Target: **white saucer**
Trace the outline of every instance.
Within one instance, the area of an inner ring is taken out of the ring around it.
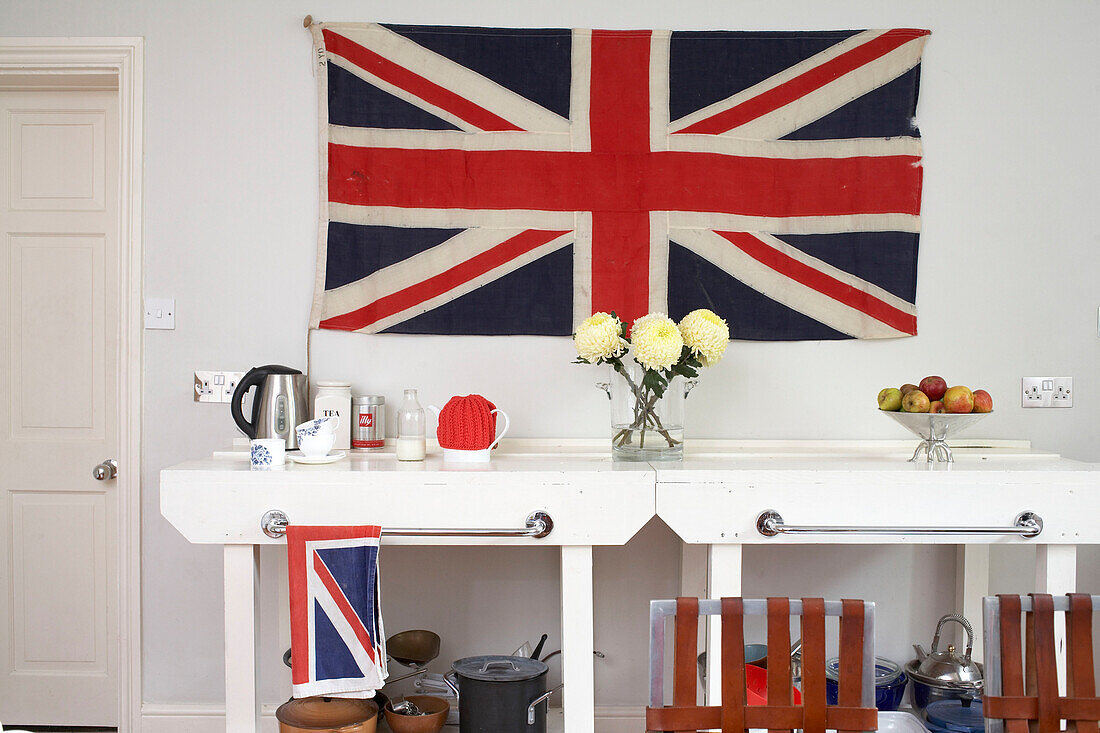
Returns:
[[[302,454],[291,452],[286,453],[287,459],[300,464],[315,465],[333,463],[345,457],[346,451],[338,451],[324,456],[316,457],[310,457]]]

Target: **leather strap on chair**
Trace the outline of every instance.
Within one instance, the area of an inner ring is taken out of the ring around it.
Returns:
[[[986,697],[983,701],[983,713],[986,718],[1018,722],[1030,719],[1037,720],[1039,713],[1039,698],[1018,696],[1002,697]],[[1092,697],[1090,698],[1060,698],[1055,708],[1058,718],[1070,721],[1100,721],[1100,698]]]
[[[802,696],[804,711],[804,733],[826,733],[826,687],[825,666],[826,658],[825,635],[825,609],[824,600],[819,598],[802,598],[803,612],[801,621],[802,639]]]
[[[646,708],[646,729],[650,731],[696,730],[717,729],[721,727],[722,708],[716,707],[673,707]],[[770,706],[753,706],[745,708],[745,724],[747,728],[760,729],[776,725],[792,728],[800,727],[804,712],[799,706],[780,707]],[[853,708],[838,706],[828,706],[826,716],[827,729],[858,731],[872,731],[877,729],[877,710],[873,708]]]
[[[682,707],[694,706],[697,702],[697,685],[698,623],[699,603],[698,598],[679,597],[677,601],[675,620],[673,701],[675,706]]]
[[[1005,697],[1022,697],[1024,693],[1021,628],[1021,605],[1019,595],[999,595],[1002,681],[1002,692]],[[1027,716],[1008,716],[994,715],[986,705],[995,698],[987,698],[983,705],[984,715],[1005,719],[1005,733],[1027,733],[1028,727],[1026,720]]]
[[[1090,595],[1085,594],[1068,594],[1070,607],[1067,616],[1066,626],[1067,638],[1067,697],[1076,699],[1095,698],[1096,692],[1093,659],[1093,609]],[[1098,733],[1097,720],[1075,722],[1070,726],[1078,733]]]
[[[745,673],[743,623],[743,603],[741,598],[727,598],[721,600],[721,615],[722,663],[721,686],[722,693],[721,724],[722,733],[742,733],[746,730],[745,719],[746,688]]]
[[[1058,683],[1055,645],[1053,600],[1050,594],[1031,594],[1033,611],[1029,616],[1029,647],[1034,643],[1034,657],[1038,702],[1038,723],[1039,733],[1060,733],[1060,724],[1058,710]],[[1029,661],[1032,656],[1029,649]]]
[[[862,704],[863,650],[864,636],[864,602],[859,600],[843,599],[842,604],[842,614],[840,622],[840,639],[839,662],[840,660],[838,702],[840,706],[859,708]]]
[[[771,597],[767,599],[768,684],[767,695],[768,707],[786,708],[792,706],[792,692],[790,662],[790,604],[788,598]],[[801,720],[797,725],[786,728],[769,725],[769,730],[789,733],[790,728],[797,727],[801,724]]]

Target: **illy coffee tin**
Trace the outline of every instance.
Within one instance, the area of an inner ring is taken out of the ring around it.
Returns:
[[[353,418],[351,447],[357,449],[380,449],[384,447],[385,434],[384,423],[385,400],[383,396],[373,395],[361,395],[355,397],[353,401]]]

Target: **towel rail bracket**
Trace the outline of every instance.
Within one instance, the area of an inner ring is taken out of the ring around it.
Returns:
[[[524,528],[468,528],[383,528],[382,532],[383,536],[424,537],[508,537],[541,539],[549,535],[554,530],[554,523],[550,514],[539,509],[527,516]],[[261,529],[269,538],[278,539],[284,537],[290,521],[286,513],[277,509],[265,511],[260,520]]]

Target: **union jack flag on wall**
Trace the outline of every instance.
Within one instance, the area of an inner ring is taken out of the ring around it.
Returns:
[[[914,123],[921,53],[928,31],[910,29],[815,32],[702,32],[497,29],[363,24],[314,24],[320,82],[322,217],[312,327],[366,332],[567,335],[592,311],[615,311],[627,322],[652,310],[678,317],[703,306],[728,319],[736,339],[779,340],[895,337],[916,334],[915,290],[922,172],[920,136]]]
[[[378,556],[381,528],[377,526],[335,527],[288,525],[287,533],[293,693],[295,697],[322,695],[345,697],[372,697],[388,675],[384,632],[380,610]]]

